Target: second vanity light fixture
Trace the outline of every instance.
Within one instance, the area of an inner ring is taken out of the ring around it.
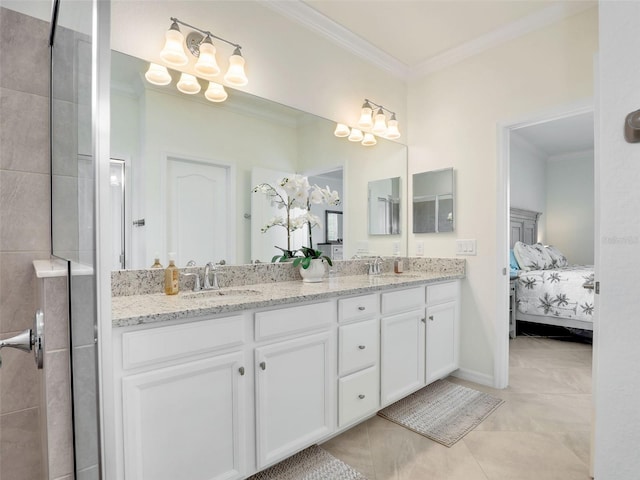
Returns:
[[[401,135],[398,128],[398,123],[395,113],[380,105],[366,98],[362,106],[360,118],[358,122],[358,128],[350,128],[344,124],[338,123],[333,134],[338,137],[347,137],[349,141],[358,142],[365,146],[374,146],[377,142],[375,136],[376,135],[389,139],[398,139]],[[390,113],[390,117],[388,121],[384,112]],[[363,130],[370,130],[370,132],[363,132]]]
[[[172,24],[166,35],[165,46],[159,54],[164,63],[172,67],[182,67],[188,63],[189,59],[185,51],[185,45],[190,53],[198,59],[194,67],[195,72],[210,82],[204,96],[209,100],[215,102],[223,102],[228,96],[222,84],[212,81],[212,77],[217,76],[221,71],[216,59],[216,49],[213,44],[212,37],[234,47],[233,53],[229,59],[229,67],[224,77],[224,81],[228,84],[235,87],[245,86],[248,82],[244,69],[245,61],[241,53],[241,46],[207,31],[186,23],[174,17],[171,17]],[[171,76],[165,66],[151,63],[144,77],[151,83],[157,85],[167,85],[172,81]],[[182,72],[176,87],[184,94],[196,94],[200,92],[201,88],[198,78],[193,75]],[[196,30],[187,35],[186,42],[178,24]]]

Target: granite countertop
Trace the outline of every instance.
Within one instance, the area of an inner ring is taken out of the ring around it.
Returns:
[[[348,295],[354,295],[387,290],[401,286],[408,286],[464,278],[463,274],[451,274],[420,272],[411,271],[400,274],[387,273],[380,275],[359,275],[330,277],[319,283],[306,283],[295,281],[255,284],[199,292],[183,291],[173,297],[161,293],[112,297],[112,321],[114,327],[122,327],[160,322],[201,316],[221,314],[307,301],[315,301]]]

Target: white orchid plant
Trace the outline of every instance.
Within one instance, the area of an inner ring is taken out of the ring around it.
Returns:
[[[272,260],[281,262],[293,259],[294,266],[301,265],[304,269],[308,268],[313,258],[325,258],[331,266],[331,259],[323,255],[321,251],[313,249],[312,236],[312,228],[321,226],[321,221],[317,216],[311,213],[311,204],[318,205],[324,203],[331,206],[339,205],[340,199],[338,192],[331,190],[328,186],[324,189],[316,185],[310,185],[307,177],[302,175],[294,175],[283,178],[278,184],[279,189],[267,183],[261,183],[253,188],[254,193],[264,193],[270,200],[272,205],[284,210],[283,215],[273,217],[261,228],[262,234],[277,226],[287,229],[287,248],[275,247],[283,251],[283,255],[275,255]],[[308,227],[308,233],[309,247],[303,247],[295,251],[291,251],[291,233],[306,226]],[[303,256],[296,256],[299,251]]]

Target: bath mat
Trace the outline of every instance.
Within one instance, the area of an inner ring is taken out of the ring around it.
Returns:
[[[310,447],[271,467],[248,478],[247,480],[367,480],[367,478],[349,466],[316,445]]]
[[[446,446],[450,447],[479,424],[504,402],[503,400],[475,390],[443,380],[439,380],[416,392],[381,410],[378,415]]]

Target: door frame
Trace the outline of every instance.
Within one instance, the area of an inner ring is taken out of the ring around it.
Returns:
[[[568,104],[518,118],[498,123],[497,128],[497,202],[496,221],[496,293],[494,369],[494,387],[500,389],[507,388],[509,377],[509,324],[508,320],[509,278],[507,274],[509,270],[509,227],[510,195],[510,147],[511,133],[519,129],[595,111],[593,97],[577,102]],[[598,231],[597,219],[594,230]]]

